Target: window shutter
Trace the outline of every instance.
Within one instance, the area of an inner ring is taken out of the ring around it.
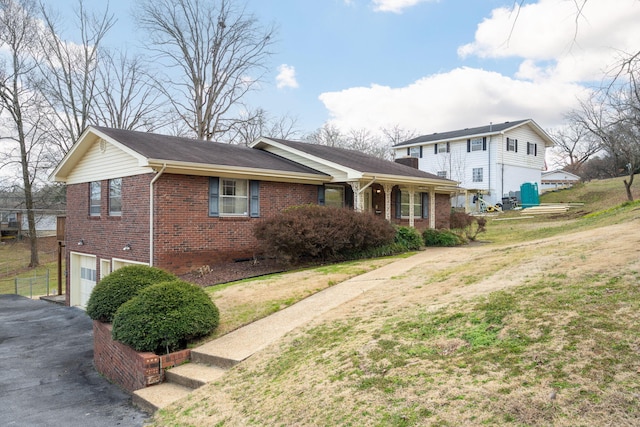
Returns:
[[[395,199],[395,217],[397,218],[401,218],[401,191],[398,189],[396,189],[395,194],[396,198]]]
[[[483,151],[486,151],[487,147],[486,142],[486,137],[483,137]]]
[[[471,140],[469,139],[467,139],[467,152],[471,152]]]
[[[420,146],[419,149],[419,157],[422,158],[423,156],[423,146]]]
[[[259,194],[260,188],[260,181],[254,180],[249,181],[250,187],[250,217],[255,218],[260,217],[260,198]]]
[[[429,200],[429,193],[421,193],[422,203],[422,218],[428,218]]]
[[[350,185],[346,185],[348,186],[345,186],[345,206],[350,208],[353,209],[354,207],[354,194],[353,190]]]
[[[446,152],[449,153],[450,151],[450,142],[447,142],[446,145]]]
[[[318,186],[318,205],[323,206],[325,205],[325,188],[323,185],[319,185],[321,186]]]
[[[518,150],[518,141],[519,140],[515,139],[515,151],[517,154]]]
[[[219,177],[211,177],[209,181],[209,216],[214,217],[219,217]]]
[[[538,143],[534,144],[534,156],[537,156],[537,144]]]
[[[406,155],[409,156],[410,156],[410,147],[407,147],[407,150]]]
[[[438,143],[434,144],[434,154],[436,154],[437,156],[438,152],[438,144],[436,144]]]

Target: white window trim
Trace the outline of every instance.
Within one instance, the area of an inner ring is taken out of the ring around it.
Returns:
[[[227,178],[220,177],[219,182],[219,213],[220,217],[245,217],[249,216],[249,181],[245,179]],[[245,186],[245,196],[231,195],[223,195],[224,181],[244,182]],[[223,212],[224,200],[227,199],[236,199],[238,200],[243,199],[245,203],[244,204],[244,212],[240,213],[233,213]]]

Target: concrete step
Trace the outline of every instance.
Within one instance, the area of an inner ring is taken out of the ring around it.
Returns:
[[[236,360],[232,358],[228,357],[222,356],[217,355],[209,351],[201,351],[197,349],[193,349],[191,352],[191,361],[194,363],[208,365],[212,367],[216,367],[223,370],[229,369],[242,361],[243,360]]]
[[[226,371],[223,369],[217,367],[191,362],[193,363],[188,363],[168,369],[165,373],[165,382],[176,384],[194,389],[198,388],[208,383],[213,382],[223,376]]]
[[[133,404],[146,412],[152,414],[159,409],[163,408],[180,399],[185,397],[191,393],[194,389],[171,383],[163,383],[145,388],[133,392],[132,399]]]

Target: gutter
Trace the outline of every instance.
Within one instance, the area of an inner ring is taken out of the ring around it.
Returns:
[[[164,172],[167,166],[165,162],[159,172],[157,172],[153,179],[150,182],[149,192],[150,196],[149,209],[150,207],[149,216],[149,266],[153,266],[154,252],[154,189],[153,191],[155,182],[159,179]]]

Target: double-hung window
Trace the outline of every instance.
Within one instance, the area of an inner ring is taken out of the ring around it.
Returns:
[[[470,142],[470,148],[472,152],[475,151],[483,151],[483,147],[484,143],[483,138],[472,138]]]
[[[403,191],[401,194],[401,216],[404,218],[408,218],[410,215],[410,193]],[[413,215],[416,219],[422,217],[422,193],[416,192],[413,195]]]
[[[209,193],[209,215],[217,217],[220,216],[244,216],[259,217],[259,190],[260,182],[241,179],[227,178],[216,178],[210,178]]]
[[[89,212],[90,216],[100,216],[101,212],[101,181],[94,181],[89,183]]]
[[[109,216],[122,216],[122,178],[117,178],[109,180]]]
[[[508,151],[517,152],[517,140],[512,138],[507,138],[506,141],[506,150]]]
[[[537,156],[537,144],[533,143],[527,142],[527,155],[532,155]]]

